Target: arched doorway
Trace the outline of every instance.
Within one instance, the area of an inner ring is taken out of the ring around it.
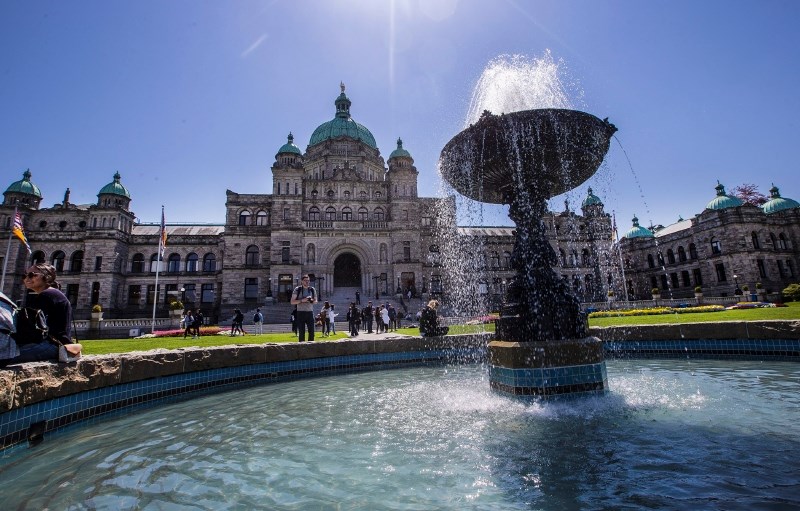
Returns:
[[[359,288],[362,286],[361,279],[361,263],[358,257],[351,253],[343,253],[334,259],[334,287],[355,287]]]

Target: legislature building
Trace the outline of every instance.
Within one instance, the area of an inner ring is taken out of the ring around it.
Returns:
[[[232,309],[283,308],[302,274],[310,274],[323,299],[333,298],[341,309],[359,292],[363,298],[411,296],[418,300],[437,296],[458,311],[497,306],[513,271],[510,267],[513,238],[512,227],[456,227],[455,197],[419,197],[417,184],[419,172],[401,139],[385,161],[371,132],[350,115],[351,102],[342,85],[333,118],[314,129],[305,151],[300,150],[290,132],[272,164],[272,194],[249,194],[226,190],[226,215],[222,224],[166,225],[167,245],[160,263],[157,250],[161,225],[137,223],[130,194],[119,173],[98,191],[96,204],[72,204],[68,188],[59,204],[42,208],[43,198],[29,169],[6,189],[0,211],[1,232],[9,239],[15,210],[19,211],[32,254],[20,243],[10,243],[8,255],[0,254],[7,273],[2,291],[17,302],[24,297],[23,272],[32,261],[47,261],[57,268],[62,288],[74,306],[76,319],[87,318],[94,304],[101,305],[107,318],[149,317],[155,303],[158,316],[167,316],[169,302],[181,299],[188,307],[200,307],[212,321],[229,319]],[[731,273],[738,271],[750,281],[763,269],[763,281],[773,289],[793,279],[798,263],[797,239],[800,212],[796,202],[774,195],[771,209],[727,203],[662,231],[635,226],[618,244],[613,243],[612,223],[600,199],[589,189],[578,214],[568,207],[545,218],[549,240],[559,260],[555,271],[568,280],[577,296],[585,302],[604,301],[610,289],[621,295],[625,281],[632,298],[649,299],[651,287],[665,287],[681,296],[696,285],[728,294]],[[457,266],[463,277],[451,275]],[[158,290],[154,277],[158,267]]]

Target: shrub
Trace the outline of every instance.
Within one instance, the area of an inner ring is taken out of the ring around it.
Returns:
[[[757,282],[755,286],[757,290],[758,289],[759,290],[763,288],[763,286],[761,282]]]
[[[660,289],[655,287],[651,289],[651,293],[654,295],[660,295]]]
[[[748,292],[749,291],[749,287],[748,285],[744,285],[743,284],[742,289],[744,292]]]
[[[676,314],[701,313],[712,312],[719,312],[725,310],[725,307],[718,305],[705,305],[707,306],[689,307],[681,308],[659,307],[644,309],[635,309],[591,312],[588,316],[590,318],[615,317],[642,316],[651,315]]]
[[[702,288],[701,286],[697,286],[694,288],[694,292],[697,293],[702,293]]]
[[[796,283],[791,284],[784,289],[782,293],[785,299],[792,301],[800,301],[800,284]]]
[[[184,305],[180,300],[176,300],[172,302],[171,302],[169,306],[170,310],[182,310],[184,309]]]
[[[92,307],[92,312],[94,313],[98,313],[103,311],[102,306],[99,304],[97,304]]]

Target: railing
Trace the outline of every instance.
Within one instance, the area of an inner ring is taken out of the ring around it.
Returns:
[[[389,229],[389,222],[383,221],[335,221],[325,220],[323,221],[306,221],[306,228],[311,229],[324,229],[361,230],[385,230]]]

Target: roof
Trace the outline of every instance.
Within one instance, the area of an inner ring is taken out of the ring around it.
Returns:
[[[309,145],[315,145],[330,139],[342,137],[347,137],[361,141],[373,148],[377,150],[377,145],[371,132],[365,127],[352,119],[350,115],[349,109],[351,102],[344,93],[345,88],[344,84],[341,84],[341,93],[335,101],[336,109],[335,118],[318,126],[312,134]]]
[[[718,181],[716,188],[717,196],[706,205],[706,209],[713,210],[720,210],[744,205],[744,202],[739,198],[726,194],[724,186]]]
[[[397,148],[390,154],[389,159],[393,158],[402,157],[411,158],[411,154],[403,148],[403,143],[401,138],[398,138],[397,143]]]
[[[656,237],[661,237],[678,232],[680,232],[691,228],[692,224],[692,220],[681,220],[675,223],[658,230],[655,234]]]
[[[37,186],[30,181],[32,175],[29,169],[27,169],[23,174],[23,179],[15,182],[10,185],[4,193],[21,193],[35,196],[39,198],[42,198],[41,192]]]
[[[127,189],[120,182],[121,177],[119,172],[115,172],[112,182],[106,185],[99,191],[98,195],[108,194],[117,195],[123,196],[130,199],[130,195]]]
[[[166,225],[165,227],[167,232],[168,238],[172,236],[191,235],[210,235],[212,236],[221,234],[225,231],[225,226],[221,224],[205,224],[203,225]],[[157,236],[160,231],[160,224],[137,224],[132,229],[132,235]]]
[[[761,206],[765,214],[771,214],[795,208],[800,208],[800,203],[790,198],[784,198],[780,196],[779,189],[773,184],[772,188],[770,189],[771,199]]]
[[[603,206],[602,201],[597,196],[593,194],[591,186],[588,190],[587,196],[582,203],[582,207],[584,207],[596,205]]]
[[[457,227],[457,231],[458,235],[465,236],[513,236],[514,227],[495,226],[491,227],[484,227],[479,226],[475,227]]]
[[[632,220],[633,226],[623,237],[628,239],[639,238],[653,238],[654,236],[653,232],[646,228],[639,226],[638,219],[635,215]]]
[[[294,138],[292,133],[290,132],[287,138],[287,143],[282,146],[278,151],[278,154],[285,153],[291,153],[299,155],[302,155],[302,153],[298,147],[293,143]]]

